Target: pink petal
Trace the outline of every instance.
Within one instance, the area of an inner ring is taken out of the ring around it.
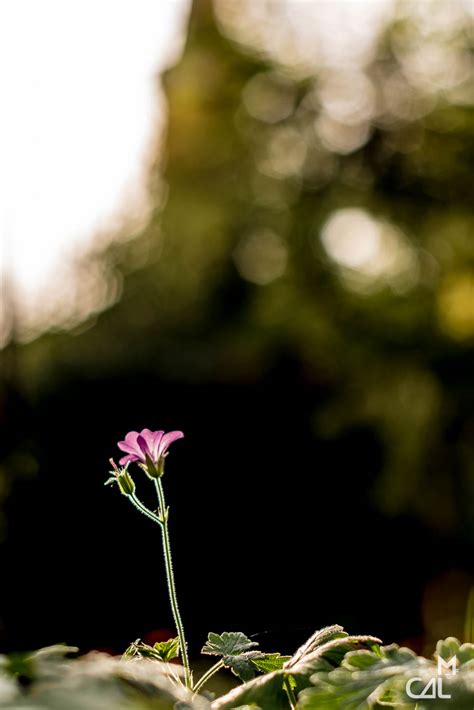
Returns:
[[[166,453],[169,446],[175,441],[180,439],[184,437],[183,432],[179,431],[172,431],[162,436],[159,446],[158,454],[161,456]]]
[[[148,446],[150,444],[153,436],[153,432],[147,428],[145,428],[140,432],[140,436],[144,439]]]
[[[164,431],[155,431],[153,432],[148,429],[142,429],[141,435],[146,442],[150,453],[153,460],[156,461],[157,457],[159,444]]]
[[[126,444],[125,441],[122,441],[117,443],[118,448],[127,453],[132,454],[136,453],[136,451],[135,447],[132,447]]]
[[[153,453],[156,461],[158,458],[158,454],[160,443],[164,434],[164,430],[161,430],[153,432]]]
[[[152,458],[152,454],[144,437],[140,433],[137,438],[137,443],[140,452],[139,455],[142,461],[146,463],[146,457]]]
[[[125,440],[117,443],[118,447],[123,451],[133,454],[140,454],[140,449],[137,443],[137,439],[139,435],[137,431],[131,431],[125,436]]]
[[[139,433],[135,431],[129,431],[125,437],[125,441],[128,445],[133,446],[135,446],[137,442],[137,439],[139,435]]]

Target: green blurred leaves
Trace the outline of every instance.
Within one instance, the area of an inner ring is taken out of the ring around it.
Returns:
[[[210,710],[210,703],[201,696],[194,697],[179,681],[182,671],[181,667],[162,662],[154,663],[155,655],[145,656],[136,654],[124,661],[104,654],[94,652],[77,659],[67,658],[72,650],[62,645],[40,650],[21,659],[17,656],[0,656],[0,706],[13,709],[66,710],[174,710],[179,706],[184,710],[191,707],[195,710]],[[173,639],[154,650],[171,657],[177,649]],[[12,675],[21,679],[22,684],[14,682]],[[145,655],[147,649],[141,648]],[[29,682],[25,684],[25,677]]]
[[[390,680],[403,676],[410,677],[419,673],[420,665],[428,663],[423,659],[419,662],[415,654],[407,649],[399,649],[395,646],[388,646],[376,651],[359,650],[347,653],[338,668],[317,673],[310,678],[313,687],[303,690],[299,697],[298,707],[302,710],[325,710],[341,708],[349,710],[361,710],[374,707],[381,699],[395,701],[394,688],[390,684]],[[402,696],[399,702],[404,702]]]
[[[242,678],[258,670],[266,674],[252,679],[211,703],[204,697],[190,694],[179,680],[183,669],[164,661],[175,657],[178,649],[176,638],[150,646],[136,642],[128,649],[126,660],[115,659],[100,653],[92,653],[80,658],[69,658],[74,649],[59,645],[28,654],[14,654],[0,657],[0,707],[15,709],[62,710],[199,710],[290,710],[289,692],[295,700],[297,710],[369,710],[385,706],[422,710],[418,698],[407,695],[407,686],[418,697],[427,686],[431,693],[427,707],[437,710],[453,707],[457,710],[471,710],[474,705],[474,644],[462,644],[452,636],[438,642],[434,659],[419,657],[411,650],[394,645],[380,646],[373,636],[349,636],[338,625],[317,631],[291,658],[261,653],[253,649],[239,651],[252,642],[242,634],[212,634],[211,647],[237,651],[226,656],[229,667]],[[457,659],[456,673],[446,662]],[[438,666],[438,656],[444,660],[445,665]]]
[[[348,652],[342,661],[340,667],[329,671],[315,673],[310,679],[312,686],[305,689],[299,695],[298,709],[303,710],[367,710],[384,705],[399,707],[426,707],[418,704],[424,689],[428,687],[429,708],[436,710],[451,707],[461,710],[472,710],[474,702],[474,644],[462,644],[452,637],[438,642],[434,661],[418,656],[407,648],[401,648],[394,644],[370,650],[360,650]],[[449,662],[456,655],[458,662],[457,674],[439,672],[437,661],[438,656]],[[407,694],[407,688],[415,695],[420,697],[412,697]],[[450,695],[451,699],[443,697]]]

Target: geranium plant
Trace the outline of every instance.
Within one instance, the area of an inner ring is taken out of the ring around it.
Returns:
[[[198,710],[367,710],[389,706],[418,710],[450,708],[457,710],[471,710],[474,706],[474,645],[451,638],[439,642],[433,659],[418,657],[411,650],[393,645],[384,646],[378,638],[369,635],[350,636],[338,624],[318,630],[291,656],[260,651],[257,643],[241,632],[209,633],[201,652],[216,659],[199,678],[195,679],[189,659],[187,643],[177,598],[168,525],[169,511],[162,486],[169,446],[184,436],[181,431],[164,432],[144,429],[130,432],[117,444],[124,455],[117,466],[111,458],[111,476],[105,484],[114,484],[139,512],[160,528],[169,597],[177,635],[152,646],[136,639],[119,659],[96,653],[76,658],[77,649],[57,645],[31,654],[16,654],[0,657],[0,706],[13,709],[92,710]],[[137,494],[130,466],[137,466],[154,485],[158,506],[156,511],[146,507]],[[229,668],[239,682],[228,694],[215,698],[205,689],[209,679],[223,668]],[[471,604],[466,629],[472,629]]]

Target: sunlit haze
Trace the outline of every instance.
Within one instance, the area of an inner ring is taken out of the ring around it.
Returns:
[[[80,274],[73,269],[74,257],[119,234],[129,234],[147,215],[147,174],[166,115],[166,104],[160,91],[159,72],[180,58],[191,0],[108,0],[67,3],[57,0],[7,0],[0,5],[0,60],[2,109],[0,113],[0,231],[2,242],[3,297],[14,301],[17,335],[26,340],[52,325],[73,326],[119,297],[120,288],[99,271]],[[271,71],[254,75],[243,90],[242,102],[248,114],[272,127],[267,150],[255,154],[259,173],[277,181],[299,176],[311,163],[308,152],[315,140],[318,144],[317,160],[312,161],[313,182],[329,181],[337,163],[332,157],[351,155],[368,144],[375,127],[419,120],[431,111],[440,97],[456,105],[469,104],[472,57],[462,42],[453,41],[464,32],[474,8],[470,0],[447,2],[397,2],[393,0],[283,0],[273,3],[244,0],[216,0],[216,21],[226,35],[286,70],[277,77]],[[386,282],[401,292],[417,282],[418,262],[402,231],[373,214],[349,207],[331,215],[321,234],[322,245],[347,287],[368,292]],[[242,278],[265,286],[286,272],[287,248],[277,233],[258,230],[244,237],[233,258]],[[318,76],[306,99],[308,109],[316,110],[317,118],[304,134],[297,125],[283,122],[295,110],[294,78]],[[409,31],[394,31],[389,42],[400,66],[393,72],[387,62],[371,73],[370,64],[388,21],[396,16]],[[359,174],[359,182],[371,176]],[[3,325],[4,334],[12,327]]]
[[[79,250],[84,250],[98,232],[105,231],[125,215],[135,215],[143,210],[146,200],[145,182],[147,150],[155,137],[164,108],[156,73],[174,61],[181,48],[189,3],[185,0],[108,0],[65,3],[60,0],[8,0],[0,5],[0,62],[2,101],[0,120],[0,231],[2,242],[3,297],[6,290],[6,274],[21,316],[34,321],[38,298],[51,281],[65,276],[61,267]]]

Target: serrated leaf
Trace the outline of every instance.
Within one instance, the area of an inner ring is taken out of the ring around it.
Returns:
[[[286,665],[287,669],[295,665],[305,657],[324,644],[337,638],[342,638],[348,636],[348,635],[340,625],[334,625],[315,631],[314,633],[296,652],[290,659]]]
[[[222,698],[216,700],[212,707],[216,710],[239,707],[241,705],[256,705],[267,710],[275,710],[289,707],[287,694],[284,685],[285,681],[298,691],[310,684],[310,677],[316,670],[331,671],[342,660],[345,654],[356,646],[378,643],[378,639],[370,636],[350,636],[343,631],[342,627],[334,626],[317,632],[299,649],[295,655],[286,661],[282,667],[267,673],[262,677],[256,678],[234,690]],[[256,663],[256,658],[251,662]]]
[[[223,661],[225,666],[231,669],[233,673],[245,683],[253,679],[256,674],[256,668],[253,661],[258,657],[264,655],[257,651],[251,651],[235,656],[224,656]]]
[[[161,662],[168,662],[179,656],[179,638],[177,637],[161,642],[156,642],[153,646],[143,643],[139,639],[134,642],[127,648],[122,657],[123,659],[137,657],[147,658]]]
[[[175,637],[168,640],[167,641],[157,642],[153,645],[154,650],[160,655],[162,661],[168,662],[175,658],[179,657],[180,648],[179,643],[179,638]]]
[[[358,635],[353,636],[347,635],[334,638],[319,645],[310,652],[302,656],[298,662],[289,668],[287,664],[284,669],[291,670],[292,674],[302,676],[308,677],[313,673],[323,671],[329,671],[333,668],[338,667],[342,662],[347,653],[351,651],[356,647],[361,647],[381,643],[376,637]]]
[[[313,675],[310,680],[314,687],[304,689],[298,696],[298,710],[305,710],[366,710],[383,705],[405,705],[411,702],[405,691],[407,681],[412,677],[428,678],[437,672],[434,664],[426,659],[417,657],[411,650],[393,645],[379,648],[375,651],[369,650],[360,650],[347,652],[340,667],[327,672],[320,672]]]
[[[278,653],[266,654],[259,651],[249,651],[237,656],[224,656],[223,661],[225,666],[231,669],[233,673],[239,677],[243,682],[247,682],[254,678],[257,672],[262,673],[267,673],[282,669],[284,664],[290,657],[288,656],[282,656]]]
[[[372,667],[374,665],[380,660],[380,656],[373,652],[369,652],[365,650],[358,650],[356,651],[349,651],[345,656],[343,662],[344,666],[349,668],[352,670],[365,670]]]
[[[225,632],[219,635],[211,632],[208,635],[208,639],[201,652],[206,655],[225,656],[237,656],[249,650],[254,647],[258,646],[258,643],[250,640],[246,635],[241,632]]]
[[[259,657],[253,658],[252,663],[260,672],[265,673],[281,670],[285,664],[290,660],[291,656],[282,656],[278,653],[271,653],[269,654],[263,654]]]

